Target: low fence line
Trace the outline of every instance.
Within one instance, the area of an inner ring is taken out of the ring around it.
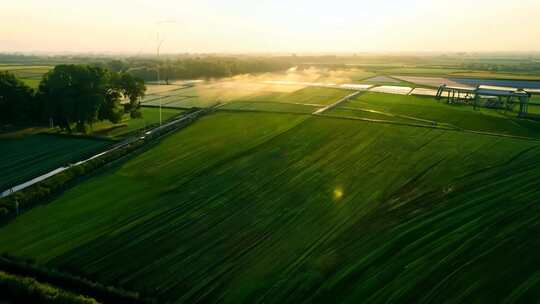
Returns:
[[[213,108],[203,109],[183,116],[177,119],[157,127],[146,132],[141,137],[140,135],[129,138],[115,145],[111,148],[105,151],[99,153],[81,161],[65,166],[60,167],[22,183],[14,186],[0,193],[0,198],[3,198],[36,184],[56,175],[74,167],[77,167],[90,161],[104,156],[114,151],[127,146],[133,143],[141,140],[144,141],[150,139],[154,139],[164,135],[172,131],[188,125],[196,119],[208,112],[213,110]]]

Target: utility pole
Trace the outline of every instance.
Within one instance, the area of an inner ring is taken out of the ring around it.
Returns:
[[[163,42],[163,40],[160,40],[160,37],[159,32],[158,30],[157,37],[157,61],[158,59],[157,68],[157,81],[159,86],[160,84],[160,69],[159,65],[160,63],[159,59],[160,53],[160,49]],[[159,101],[160,99],[159,108],[159,117],[160,127],[162,124],[162,97],[160,94]]]

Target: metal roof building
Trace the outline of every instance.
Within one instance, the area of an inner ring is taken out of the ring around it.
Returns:
[[[439,99],[446,97],[449,103],[453,103],[462,101],[467,102],[472,102],[475,108],[480,105],[481,99],[496,99],[500,102],[496,103],[499,106],[503,106],[508,109],[515,104],[514,100],[518,100],[520,107],[518,116],[522,117],[528,115],[528,106],[529,100],[532,94],[540,94],[540,90],[528,90],[506,87],[483,85],[477,86],[476,88],[468,87],[464,87],[441,85],[437,92],[436,98]]]

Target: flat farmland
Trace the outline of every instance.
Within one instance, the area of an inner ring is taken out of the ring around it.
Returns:
[[[0,72],[7,71],[12,73],[19,78],[28,85],[33,88],[37,88],[40,82],[43,75],[48,72],[54,67],[50,66],[43,66],[21,65],[0,65]]]
[[[279,103],[298,104],[298,106],[289,106],[289,108],[295,108],[300,109],[303,103],[305,109],[331,104],[350,94],[352,91],[343,89],[319,87],[304,87],[296,85],[257,83],[231,82],[219,82],[202,85],[198,85],[179,89],[175,87],[170,90],[165,90],[164,88],[152,89],[150,94],[142,101],[142,105],[153,106],[163,106],[175,108],[208,107],[221,103],[227,103],[234,102],[236,105],[226,106],[229,108],[237,108],[241,107],[254,109],[273,108],[270,104],[248,106],[247,103]],[[281,106],[283,109],[287,106]]]
[[[447,104],[444,99],[439,101],[432,97],[389,94],[369,92],[358,96],[340,105],[341,107],[365,110],[372,110],[390,114],[404,116],[424,120],[437,122],[438,125],[444,125],[469,130],[483,132],[490,132],[510,135],[532,137],[540,138],[540,122],[515,118],[516,114],[492,109],[482,108],[475,110],[469,105]]]
[[[297,85],[287,85],[269,84],[261,82],[253,82],[226,80],[225,81],[207,82],[200,83],[190,86],[166,85],[148,85],[148,95],[143,99],[142,104],[152,106],[159,106],[160,103],[168,107],[184,108],[199,107],[207,107],[215,105],[219,103],[226,103],[235,100],[249,98],[255,98],[258,96],[264,96],[270,94],[282,94],[291,93],[304,87]]]
[[[321,87],[308,87],[289,93],[281,93],[259,94],[253,95],[245,98],[241,98],[237,101],[258,103],[259,102],[285,103],[307,105],[315,107],[320,107],[332,104],[355,91],[342,89]]]
[[[5,190],[10,187],[34,177],[67,164],[75,162],[100,151],[113,143],[108,140],[104,140],[80,138],[51,135],[40,134],[36,135],[30,135],[19,138],[9,139],[0,139],[0,155],[2,155],[0,162],[0,190]]]
[[[389,125],[306,115],[240,112],[217,112],[166,138],[153,148],[69,190],[49,204],[36,207],[5,226],[0,237],[0,251],[32,258],[48,266],[75,269],[108,284],[117,284],[157,295],[159,299],[176,303],[243,302],[291,303],[308,302],[358,302],[385,303],[390,299],[396,302],[426,302],[509,299],[525,300],[538,298],[535,266],[540,265],[539,242],[530,242],[530,235],[540,233],[537,198],[540,193],[539,142],[425,128]],[[510,258],[515,266],[502,272],[496,266]]]
[[[248,111],[275,112],[292,113],[297,113],[310,114],[314,112],[321,107],[316,107],[316,106],[301,104],[297,104],[277,102],[245,102],[240,101],[229,103],[219,109],[229,110]]]
[[[142,118],[131,118],[129,114],[125,114],[121,122],[116,124],[106,121],[95,123],[92,127],[92,134],[102,136],[113,138],[122,138],[138,130],[144,129],[159,123],[160,119],[159,108],[153,107],[141,107]],[[183,113],[181,109],[162,108],[161,113],[163,122],[167,121]]]

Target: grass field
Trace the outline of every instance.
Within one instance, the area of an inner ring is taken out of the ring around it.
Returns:
[[[293,104],[278,102],[245,102],[240,101],[236,102],[228,103],[220,109],[233,110],[252,111],[273,112],[296,113],[311,114],[321,107],[317,107],[309,105],[297,104]]]
[[[485,132],[492,132],[511,135],[533,137],[540,137],[540,122],[516,118],[516,113],[510,113],[505,114],[504,111],[482,108],[475,110],[469,105],[446,104],[444,100],[438,101],[434,98],[430,97],[414,96],[405,96],[392,94],[374,93],[369,92],[356,97],[347,102],[343,103],[340,107],[373,110],[389,114],[407,116],[415,118],[437,122],[439,124],[447,125],[469,130]]]
[[[392,75],[407,75],[430,76],[459,76],[472,77],[496,79],[533,80],[540,80],[540,76],[538,74],[497,72],[493,71],[467,70],[465,69],[453,68],[420,67],[398,67],[380,68],[372,69],[373,72],[377,74]]]
[[[331,104],[351,93],[351,91],[341,89],[318,87],[307,87],[303,88],[295,85],[276,85],[257,83],[227,82],[219,82],[205,85],[199,85],[182,89],[172,88],[168,91],[161,88],[151,89],[159,93],[147,96],[142,104],[156,106],[160,104],[174,108],[208,107],[220,103],[225,103],[234,102],[234,105],[228,105],[227,108],[244,109],[256,109],[272,108],[293,109],[293,112],[298,112],[299,109],[304,108],[299,112],[306,113],[315,106],[321,106]],[[287,106],[281,105],[270,105],[270,103],[307,104],[303,107],[300,105],[291,105]],[[245,90],[239,89],[245,86]],[[254,104],[262,102],[266,104]],[[247,105],[250,103],[254,105]]]
[[[114,138],[121,138],[137,130],[146,128],[154,124],[159,123],[159,108],[149,107],[141,107],[142,118],[136,119],[130,118],[129,114],[125,114],[121,122],[117,124],[113,124],[107,121],[95,123],[92,127],[92,134]],[[179,109],[162,108],[162,121],[164,122],[176,116],[180,115],[183,111]]]
[[[161,299],[176,302],[272,303],[327,302],[491,302],[503,299],[526,301],[539,298],[537,274],[540,258],[536,253],[540,246],[531,236],[540,233],[538,198],[540,194],[540,147],[538,142],[444,130],[391,125],[295,114],[221,112],[206,116],[188,128],[172,135],[153,148],[116,167],[69,190],[49,204],[34,208],[0,229],[0,251],[33,258],[46,265],[78,270],[101,281],[157,294]],[[391,100],[381,104],[393,111]],[[513,267],[500,267],[510,261]]]
[[[0,155],[2,155],[0,162],[0,190],[4,190],[11,186],[52,170],[69,163],[81,160],[84,156],[88,156],[99,151],[111,143],[110,141],[104,140],[80,138],[40,134],[25,136],[21,138],[5,139],[0,139]]]
[[[41,80],[42,76],[53,68],[52,66],[43,66],[21,65],[0,65],[0,71],[8,71],[12,73],[19,78],[28,85],[33,88],[37,88]]]

